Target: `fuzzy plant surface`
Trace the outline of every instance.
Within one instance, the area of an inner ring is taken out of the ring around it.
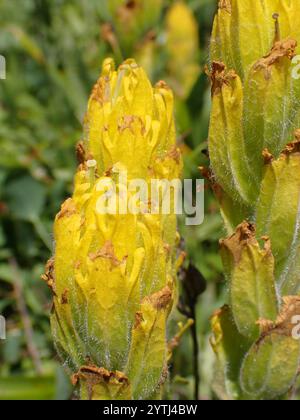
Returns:
[[[168,375],[167,321],[176,297],[176,244],[178,240],[176,215],[172,213],[167,215],[150,213],[150,207],[155,197],[150,197],[146,203],[140,198],[135,198],[141,211],[136,213],[126,211],[125,197],[134,199],[128,189],[129,182],[138,179],[150,184],[151,179],[171,180],[180,178],[182,166],[180,153],[176,146],[172,92],[163,81],[152,87],[143,69],[132,60],[126,61],[115,71],[113,60],[104,61],[102,74],[92,91],[85,120],[84,140],[76,147],[80,163],[75,178],[74,196],[65,202],[56,218],[54,231],[56,247],[54,258],[49,261],[44,278],[53,291],[54,303],[51,324],[57,350],[74,383],[79,388],[81,399],[142,399],[159,398],[161,388]],[[106,203],[115,187],[119,194],[116,214],[107,214],[99,209],[102,203]],[[155,205],[160,207],[160,200]],[[126,171],[127,177],[122,176]]]
[[[211,56],[212,106],[209,139],[210,170],[206,172],[219,201],[226,228],[230,236],[221,242],[221,252],[228,285],[228,303],[212,317],[213,336],[212,342],[218,361],[216,389],[223,398],[234,399],[267,400],[292,398],[297,382],[300,366],[300,341],[296,334],[300,310],[300,82],[297,72],[300,36],[299,2],[295,0],[220,0],[211,40]]]

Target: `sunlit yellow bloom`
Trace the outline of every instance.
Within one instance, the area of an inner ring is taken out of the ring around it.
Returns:
[[[56,246],[54,262],[49,264],[46,277],[54,292],[54,309],[52,317],[52,328],[57,349],[66,366],[73,375],[74,383],[79,384],[82,398],[103,399],[145,399],[155,396],[167,376],[167,360],[166,325],[175,295],[175,276],[176,215],[172,212],[168,215],[150,214],[149,210],[151,195],[148,202],[139,202],[143,211],[138,214],[121,213],[128,182],[138,178],[150,183],[150,179],[171,179],[180,177],[181,167],[181,158],[175,143],[175,131],[173,117],[173,96],[168,87],[162,82],[153,88],[143,70],[132,60],[126,61],[116,71],[112,60],[106,60],[103,65],[103,71],[91,94],[86,115],[84,143],[78,146],[78,155],[81,162],[75,178],[75,188],[73,196],[64,203],[55,221],[55,240]],[[98,213],[99,203],[107,199],[113,180],[120,194],[116,214]],[[127,173],[127,180],[120,178],[123,173]],[[99,184],[108,186],[100,189]]]

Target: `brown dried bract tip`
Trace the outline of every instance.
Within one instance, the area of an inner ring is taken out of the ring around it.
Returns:
[[[161,80],[160,81],[156,83],[155,87],[158,89],[161,89],[170,90],[169,86],[168,85],[165,81]]]
[[[271,76],[271,67],[285,57],[291,60],[295,57],[295,52],[297,45],[297,41],[289,38],[282,41],[276,41],[270,53],[262,58],[263,59],[258,60],[256,64],[254,64],[253,69],[255,71],[264,70],[265,80],[269,80]]]
[[[230,15],[232,11],[232,9],[231,0],[220,0],[219,3],[219,9],[220,9],[227,11]]]
[[[65,289],[62,295],[61,300],[61,304],[64,305],[68,304],[68,299],[69,289]]]
[[[295,134],[295,139],[294,141],[287,144],[281,154],[284,157],[291,155],[291,154],[300,153],[300,129],[299,129],[295,131],[294,136]]]
[[[77,160],[79,164],[84,164],[86,160],[86,154],[83,142],[79,142],[76,147],[76,154]]]
[[[113,175],[113,167],[111,167],[107,169],[103,174],[104,177],[109,177],[110,179]]]
[[[45,274],[42,275],[41,278],[44,282],[45,281],[48,286],[52,291],[54,294],[55,296],[55,287],[54,268],[54,258],[52,258],[48,260],[48,261],[45,268]]]
[[[274,156],[270,153],[268,149],[267,148],[263,150],[262,154],[264,159],[264,163],[267,164],[271,163],[274,159]]]
[[[155,309],[160,310],[164,309],[168,307],[172,299],[172,291],[169,286],[166,286],[165,288],[158,292],[150,296],[144,298],[143,302],[149,302]]]
[[[94,86],[92,91],[91,98],[92,99],[99,102],[102,106],[104,104],[105,100],[106,86],[106,82],[105,78],[101,76],[98,80]]]
[[[283,304],[280,312],[275,322],[267,320],[262,319],[257,322],[261,329],[261,340],[268,335],[274,333],[291,337],[293,329],[295,328],[295,324],[293,322],[293,318],[296,316],[300,316],[300,296],[288,296],[283,298]]]
[[[93,390],[94,386],[102,383],[107,384],[113,383],[115,386],[123,388],[124,387],[126,388],[130,386],[129,380],[127,376],[123,373],[118,371],[112,372],[104,368],[98,368],[95,366],[82,366],[78,372],[72,376],[71,381],[74,386],[75,386],[81,381],[85,382],[87,386],[89,399],[92,400],[93,394]]]
[[[215,94],[220,92],[223,86],[224,85],[225,85],[229,86],[231,81],[235,79],[236,79],[237,75],[234,70],[230,70],[228,71],[224,63],[216,61],[212,63],[212,68],[211,72],[207,71],[206,71],[211,80],[212,87],[211,89],[212,93],[212,97]]]
[[[263,236],[262,235],[261,240],[264,241],[264,249],[267,254],[271,254],[272,253],[271,242],[271,241],[269,236]]]
[[[244,247],[251,245],[257,244],[255,233],[256,233],[255,225],[246,221],[237,227],[236,232],[230,237],[226,239],[220,241],[221,248],[227,248],[233,256],[235,263],[239,263]]]
[[[95,366],[82,366],[78,372],[78,373],[73,375],[72,378],[72,385],[76,385],[81,378],[86,379],[89,375],[94,376],[96,377],[98,381],[102,381],[107,382],[112,378],[116,379],[118,382],[123,383],[129,383],[129,381],[126,375],[121,372],[118,371],[112,372],[104,368],[98,368]]]
[[[107,241],[103,247],[102,249],[95,253],[90,254],[89,257],[92,261],[94,261],[99,258],[102,258],[107,259],[111,261],[112,267],[117,267],[121,265],[121,261],[119,261],[115,254],[114,249],[114,247],[111,241]]]
[[[130,130],[133,135],[135,134],[134,125],[136,123],[138,123],[140,125],[141,129],[141,134],[144,135],[145,133],[145,127],[141,117],[136,116],[132,115],[127,115],[123,117],[122,118],[118,125],[118,129],[120,132],[124,132],[126,130]]]
[[[143,313],[139,311],[140,312],[136,312],[135,317],[134,329],[137,329],[141,324],[144,320],[143,315]]]
[[[64,217],[69,217],[77,213],[76,205],[75,204],[71,198],[69,198],[62,204],[61,209],[57,216],[57,219],[60,219]]]
[[[181,152],[179,147],[175,146],[171,148],[167,154],[167,158],[168,157],[174,160],[178,164],[180,164],[181,158]]]

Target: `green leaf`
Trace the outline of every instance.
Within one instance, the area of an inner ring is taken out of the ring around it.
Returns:
[[[294,383],[298,372],[300,348],[299,342],[290,337],[274,333],[264,338],[263,340],[253,345],[246,357],[241,372],[241,381],[244,392],[257,400],[277,399],[285,394],[290,390]]]
[[[7,201],[9,208],[12,213],[14,217],[20,220],[28,221],[32,222],[39,218],[44,208],[46,199],[46,190],[44,186],[29,176],[25,176],[21,178],[12,182],[6,186],[7,195],[8,199]]]
[[[299,372],[300,341],[295,335],[295,327],[294,318],[298,318],[300,314],[300,296],[291,296],[283,298],[283,304],[280,313],[275,323],[264,319],[260,321],[261,331],[261,335],[259,339],[251,348],[244,361],[241,372],[241,383],[245,392],[255,399],[277,399],[284,396],[290,391],[295,382]]]
[[[248,340],[239,333],[234,322],[232,314],[228,306],[224,306],[221,310],[216,312],[212,318],[212,326],[213,334],[212,345],[218,359],[219,376],[224,377],[226,388],[226,392],[229,398],[239,399],[242,398],[242,391],[239,384],[240,370],[244,357],[250,346]]]
[[[255,237],[255,231],[253,226],[245,222],[237,228],[236,233],[229,238],[221,242],[221,251],[224,265],[227,273],[230,279],[230,301],[235,322],[240,333],[250,339],[257,339],[259,332],[257,321],[262,318],[276,321],[278,305],[274,277],[274,259],[270,247],[270,243],[266,242],[265,247],[261,249]]]
[[[240,79],[234,72],[228,71],[221,63],[216,63],[212,73],[213,89],[212,107],[211,114],[209,136],[209,152],[213,171],[216,176],[218,182],[229,196],[234,200],[249,206],[253,205],[255,202],[256,189],[253,180],[254,175],[250,171],[245,151],[245,147],[242,123],[243,109],[243,87]]]
[[[300,155],[295,153],[288,156],[283,155],[277,160],[272,162],[267,165],[261,189],[257,211],[257,228],[259,236],[266,235],[271,239],[272,249],[276,263],[276,268],[275,272],[277,284],[283,295],[297,294],[300,289],[300,280],[299,276],[300,264]],[[295,152],[299,149],[299,144],[294,143]]]

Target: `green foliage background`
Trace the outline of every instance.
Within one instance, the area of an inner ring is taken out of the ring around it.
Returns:
[[[89,93],[99,74],[103,58],[115,54],[101,36],[101,27],[107,18],[104,12],[106,0],[0,0],[0,52],[7,60],[7,79],[0,81],[0,313],[7,318],[7,339],[0,342],[0,399],[67,399],[71,397],[70,381],[64,375],[56,358],[52,343],[48,317],[51,309],[50,294],[40,277],[44,269],[44,263],[53,251],[52,223],[61,203],[72,192],[72,179],[76,166],[74,149],[82,134],[82,122]],[[222,225],[217,206],[209,191],[206,191],[206,221],[199,227],[187,228],[182,225],[181,229],[190,259],[206,278],[208,285],[198,304],[198,334],[200,338],[201,394],[202,398],[212,398],[213,357],[209,345],[209,317],[214,309],[220,306],[223,292],[221,263],[217,251]],[[179,141],[184,141],[185,177],[199,177],[198,167],[208,161],[202,152],[206,147],[210,101],[208,82],[203,70],[208,58],[208,43],[216,0],[189,0],[188,3],[199,23],[200,59],[201,71],[187,102],[177,107],[178,135]],[[180,348],[176,350],[168,394],[172,399],[193,398],[192,342],[187,333]],[[165,77],[163,44],[153,72],[153,82]],[[163,33],[164,15],[153,30]],[[119,64],[123,53],[119,51],[115,58]],[[164,13],[173,2],[165,1]]]

